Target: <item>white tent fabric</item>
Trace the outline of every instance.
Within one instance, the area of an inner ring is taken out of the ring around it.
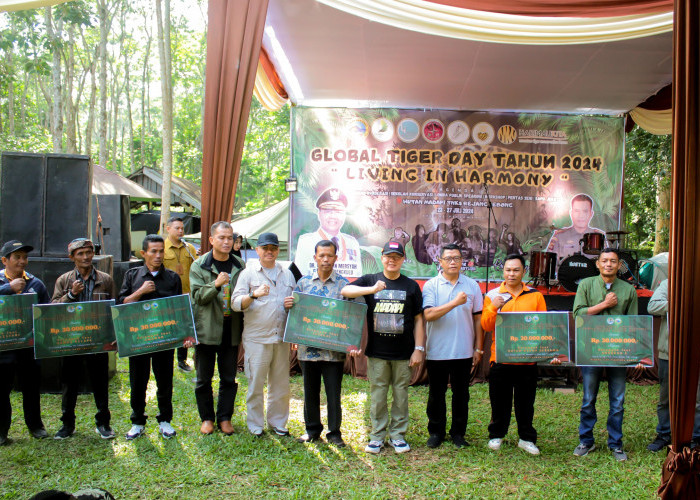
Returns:
[[[7,11],[15,11],[20,10],[33,9],[63,3],[70,0],[36,0],[32,1],[22,0],[0,0],[0,12]]]

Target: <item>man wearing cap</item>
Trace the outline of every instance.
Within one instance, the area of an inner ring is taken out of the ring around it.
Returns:
[[[284,298],[291,296],[296,283],[291,271],[281,266],[276,260],[279,254],[279,240],[275,233],[261,233],[255,249],[260,261],[250,263],[240,274],[232,295],[232,310],[244,313],[244,326],[242,336],[245,371],[248,378],[247,407],[247,427],[252,434],[258,437],[262,436],[264,429],[264,384],[268,383],[267,414],[267,424],[272,431],[281,436],[288,436],[287,422],[289,415],[289,345],[282,342],[288,313],[284,306]]]
[[[40,405],[40,365],[34,358],[33,347],[0,352],[0,446],[9,443],[8,435],[12,412],[10,396],[16,373],[18,374],[23,398],[23,406],[25,422],[32,436],[38,439],[42,439],[48,436],[41,418]],[[0,250],[1,259],[4,269],[0,270],[0,295],[6,295],[36,293],[38,304],[45,304],[51,301],[44,282],[25,271],[28,260],[28,254],[34,248],[17,240],[10,240],[4,244]]]
[[[184,223],[182,218],[177,215],[173,215],[168,221],[166,226],[167,238],[165,238],[165,251],[163,263],[164,267],[177,273],[181,280],[182,284],[182,294],[190,293],[190,279],[189,274],[191,265],[196,259],[197,252],[194,246],[181,240],[184,234]],[[193,369],[187,362],[188,349],[180,346],[177,351],[178,368],[185,372],[189,372]]]
[[[400,272],[405,257],[404,246],[398,242],[390,241],[384,245],[381,259],[384,271],[376,274],[364,275],[342,289],[341,294],[348,299],[363,296],[368,306],[367,314],[368,340],[366,349],[368,377],[370,381],[371,403],[370,409],[371,423],[370,441],[365,448],[366,453],[380,453],[388,433],[392,447],[398,453],[410,452],[410,447],[404,438],[408,428],[409,409],[408,404],[408,388],[411,376],[411,368],[424,361],[426,340],[423,319],[423,304],[421,290],[417,283]],[[387,402],[390,387],[392,392],[392,405],[390,422]]]
[[[62,385],[62,426],[55,435],[54,439],[67,439],[75,433],[75,410],[79,386],[83,372],[83,365],[86,365],[92,388],[95,404],[98,411],[95,416],[96,432],[102,439],[111,439],[116,436],[110,426],[111,415],[109,408],[108,385],[108,353],[103,353],[67,356],[62,359],[61,373]],[[84,238],[77,238],[68,245],[69,258],[75,263],[75,268],[59,277],[55,284],[52,302],[57,303],[81,302],[97,300],[109,300],[113,298],[113,281],[109,275],[94,268],[93,264],[94,252],[93,242]]]
[[[358,277],[362,275],[360,245],[353,236],[340,232],[345,221],[348,202],[346,195],[338,188],[332,187],[323,192],[316,201],[320,226],[317,231],[299,236],[294,260],[301,273],[305,275],[313,272],[316,266],[313,258],[315,245],[319,240],[330,240],[338,247],[338,257],[334,269],[342,275],[352,277]]]

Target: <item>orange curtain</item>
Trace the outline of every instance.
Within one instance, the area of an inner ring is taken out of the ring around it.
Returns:
[[[515,15],[550,17],[609,17],[670,12],[673,8],[673,0],[523,0],[492,0],[488,3],[481,0],[426,0],[434,3],[467,9]]]
[[[659,494],[664,499],[700,498],[700,449],[690,450],[687,446],[691,439],[694,422],[696,391],[698,382],[700,351],[700,296],[697,292],[697,285],[700,279],[700,232],[697,225],[700,212],[700,33],[700,3],[696,0],[676,0],[674,16],[673,105],[673,169],[671,223],[669,302],[670,323],[669,352],[669,381],[672,446],[664,464]]]
[[[209,229],[212,223],[221,220],[230,220],[232,214],[254,84],[260,53],[268,0],[209,0],[208,16],[207,51],[203,143],[202,198],[202,250],[209,250]]]

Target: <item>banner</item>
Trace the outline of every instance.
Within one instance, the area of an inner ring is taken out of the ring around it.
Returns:
[[[34,328],[34,350],[36,359],[67,356],[79,354],[91,354],[116,350],[115,337],[110,306],[114,306],[114,300],[33,305]]]
[[[294,292],[294,306],[290,309],[284,334],[284,342],[300,344],[334,351],[347,352],[351,350],[359,350],[367,311],[367,305],[362,303]]]
[[[605,244],[604,232],[619,228],[624,140],[624,118],[615,117],[430,110],[317,108],[294,107],[293,112],[292,142],[293,164],[298,187],[291,200],[290,248],[294,261],[304,275],[314,268],[312,256],[315,243],[322,238],[334,240],[338,247],[337,272],[348,277],[381,271],[380,252],[389,239],[403,243],[407,254],[402,272],[413,278],[428,278],[437,275],[436,261],[442,245],[453,242],[462,248],[464,273],[473,278],[484,279],[488,264],[501,270],[504,256],[512,253],[557,252],[557,264],[590,246]],[[487,187],[498,224],[488,228]],[[580,243],[586,233],[599,233],[604,237],[592,238]]]
[[[576,318],[576,366],[635,366],[639,363],[649,366],[653,366],[653,320],[651,316],[634,316],[622,315],[618,316],[584,315]]]
[[[197,339],[189,294],[113,306],[111,310],[119,356],[126,357],[171,349],[182,346],[183,342],[189,339],[197,343]]]
[[[498,313],[496,320],[495,336],[496,348],[496,363],[529,363],[549,360],[556,357],[563,362],[569,361],[569,357],[568,312],[523,312],[521,313]]]
[[[37,303],[37,293],[25,294],[0,295],[0,351],[5,351],[31,347],[33,343],[32,305]]]

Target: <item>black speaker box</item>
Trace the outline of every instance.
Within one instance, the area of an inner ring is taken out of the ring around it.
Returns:
[[[66,256],[68,242],[79,237],[88,237],[90,233],[90,223],[92,175],[92,167],[89,156],[48,154],[46,158],[46,192],[45,196],[43,256]]]
[[[143,265],[143,260],[132,259],[128,261],[113,262],[113,279],[116,290],[115,297],[119,292],[123,283],[124,277],[126,273],[129,269]]]
[[[74,263],[67,257],[62,258],[52,257],[31,257],[27,266],[27,271],[42,280],[46,286],[50,296],[53,294],[55,283],[59,276],[70,270],[75,268]],[[113,259],[111,255],[100,255],[94,257],[93,262],[94,267],[99,270],[112,275],[113,271]],[[115,283],[114,295],[118,292],[121,282]]]
[[[96,243],[104,243],[101,253],[105,255],[112,255],[115,261],[126,261],[130,260],[131,243],[130,198],[126,195],[92,195],[92,220],[91,227],[92,240]],[[96,232],[98,212],[102,219],[103,241],[100,240]]]
[[[45,194],[46,164],[45,156],[41,154],[6,152],[2,152],[0,175],[0,244],[12,239],[16,239],[35,248],[29,256],[41,256],[43,245],[44,198]]]

